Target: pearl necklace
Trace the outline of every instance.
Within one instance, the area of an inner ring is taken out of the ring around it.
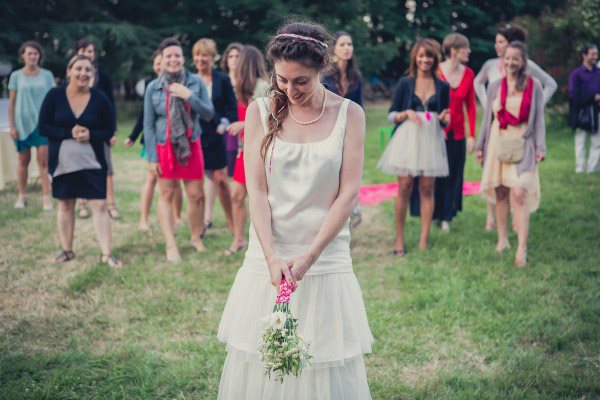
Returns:
[[[325,106],[327,93],[324,86],[322,86],[323,90],[323,97],[322,108],[320,114],[314,119],[310,121],[304,122],[298,120],[293,114],[291,107],[289,107],[289,112],[290,116],[297,124],[302,125],[309,125],[315,123],[321,119],[324,114],[325,110]]]

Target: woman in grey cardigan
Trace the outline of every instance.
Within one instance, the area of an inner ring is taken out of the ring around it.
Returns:
[[[522,267],[526,266],[527,248],[527,239],[530,213],[538,209],[540,201],[540,185],[537,165],[544,159],[546,154],[544,112],[544,95],[540,81],[527,75],[527,48],[522,42],[512,42],[505,51],[504,62],[507,76],[488,85],[486,100],[487,104],[477,146],[477,161],[483,164],[481,191],[484,196],[495,205],[498,236],[497,251],[501,252],[511,247],[508,240],[508,216],[512,206],[518,237],[518,246],[515,258],[515,266]]]
[[[486,108],[486,85],[495,81],[502,79],[505,75],[505,69],[503,63],[504,53],[509,43],[515,41],[520,41],[526,44],[528,33],[524,28],[516,25],[507,25],[506,27],[500,28],[497,32],[494,45],[497,57],[486,61],[475,78],[474,82],[474,86],[477,97],[482,106]],[[557,85],[556,81],[533,61],[529,59],[527,62],[527,73],[541,82],[543,89],[544,105],[549,101],[557,89]],[[492,230],[495,226],[494,208],[493,204],[488,203],[485,230]]]

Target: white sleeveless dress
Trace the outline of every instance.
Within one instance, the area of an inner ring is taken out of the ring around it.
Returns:
[[[349,245],[350,241],[349,224],[345,224],[337,236],[327,247],[299,284],[299,288],[292,294],[290,305],[293,314],[299,321],[299,333],[310,344],[311,364],[303,370],[300,377],[287,376],[283,383],[266,375],[257,349],[261,332],[258,319],[271,313],[275,302],[276,290],[271,284],[268,269],[255,229],[250,225],[249,244],[242,267],[238,271],[227,301],[218,330],[218,339],[227,344],[227,355],[221,378],[218,400],[359,400],[370,399],[363,354],[370,353],[373,337],[369,328],[360,286],[353,271]],[[268,167],[271,148],[267,152],[265,165],[268,190],[268,200],[272,215],[272,231],[277,255],[286,260],[308,248],[321,227],[324,218],[338,194],[347,111],[349,100],[344,100],[332,132],[324,141],[303,144],[286,142],[277,137],[270,173]],[[267,127],[268,99],[258,98],[263,127]]]

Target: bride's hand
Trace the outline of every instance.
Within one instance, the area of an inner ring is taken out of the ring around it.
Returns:
[[[304,276],[317,259],[318,258],[307,252],[304,252],[292,258],[288,264],[290,265],[290,271],[293,278],[297,281],[302,280]]]
[[[272,285],[276,288],[279,294],[280,288],[281,280],[285,279],[292,284],[292,285],[295,290],[295,282],[290,272],[288,264],[279,257],[275,257],[271,260],[267,260]]]

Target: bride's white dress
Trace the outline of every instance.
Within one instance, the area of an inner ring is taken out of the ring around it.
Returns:
[[[265,375],[257,348],[261,332],[258,319],[271,313],[277,292],[271,284],[267,265],[256,232],[251,224],[248,250],[231,289],[218,330],[218,339],[227,344],[227,355],[221,378],[218,400],[359,400],[370,399],[363,354],[370,353],[373,337],[369,328],[360,286],[353,271],[349,248],[350,238],[349,224],[345,224],[337,236],[327,247],[299,284],[299,288],[292,294],[290,305],[293,314],[299,321],[299,333],[310,345],[311,365],[305,368],[300,377],[287,376],[283,383]],[[268,167],[271,149],[267,153],[265,165],[268,188],[268,199],[272,215],[272,232],[277,253],[284,261],[308,248],[320,228],[325,216],[338,194],[347,112],[349,100],[344,100],[332,132],[324,141],[304,144],[285,142],[277,136],[270,173]],[[258,99],[263,125],[267,127],[268,99]]]

